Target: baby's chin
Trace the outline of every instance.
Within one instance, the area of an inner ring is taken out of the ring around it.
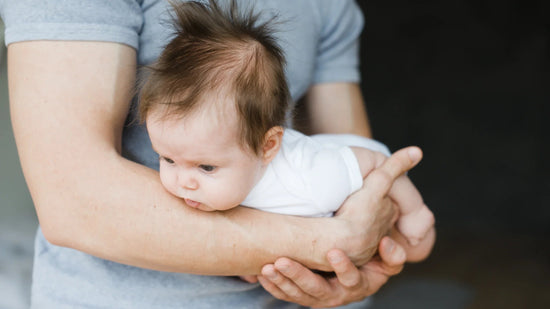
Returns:
[[[184,198],[185,203],[189,206],[196,209],[203,211],[210,212],[216,211],[218,210],[205,204],[200,202]]]
[[[239,205],[235,206],[222,207],[214,208],[212,207],[201,203],[197,208],[198,209],[203,211],[207,211],[211,212],[216,211],[224,211],[232,209],[238,206]]]
[[[238,205],[217,205],[217,207],[216,207],[202,203],[196,207],[196,208],[202,211],[214,212],[215,211],[224,211],[232,209],[240,205],[236,204]]]
[[[192,208],[194,208],[203,211],[211,212],[228,210],[238,206],[238,205],[233,206],[225,205],[221,206],[223,207],[213,207],[198,201],[193,200],[186,198],[182,198],[186,204],[187,205]]]
[[[212,208],[206,205],[201,203],[197,208],[198,209],[202,211],[213,212],[213,211],[217,211],[217,209]]]

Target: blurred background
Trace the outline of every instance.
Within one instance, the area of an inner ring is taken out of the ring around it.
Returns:
[[[411,144],[421,146],[424,151],[424,161],[409,174],[437,218],[438,239],[432,255],[425,262],[409,266],[378,294],[396,303],[382,308],[394,308],[404,303],[418,304],[409,308],[550,308],[550,180],[549,176],[550,132],[548,128],[550,95],[550,2],[526,0],[416,0],[369,0],[359,2],[366,15],[362,55],[363,89],[375,137],[388,145],[392,151]]]
[[[0,19],[0,309],[17,309],[28,308],[30,289],[34,233],[37,225],[37,221],[33,206],[21,171],[11,127],[9,111],[6,71],[6,50],[3,42],[4,32],[2,21]]]
[[[419,145],[424,151],[424,161],[409,174],[436,215],[438,239],[432,255],[424,262],[407,266],[401,274],[393,278],[375,297],[376,308],[466,308],[470,309],[503,308],[550,308],[550,168],[546,160],[550,154],[550,138],[545,120],[549,118],[550,82],[550,2],[525,0],[416,0],[357,0],[367,17],[362,39],[363,90],[375,137],[388,145],[393,151],[408,145]],[[0,61],[0,308],[27,308],[32,260],[32,241],[37,222],[21,172],[11,130],[7,97],[5,47],[1,44]]]

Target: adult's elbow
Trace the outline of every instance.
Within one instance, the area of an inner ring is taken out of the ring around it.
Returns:
[[[40,227],[44,238],[50,243],[57,246],[66,247],[74,247],[74,239],[78,237],[79,233],[77,226],[77,224],[70,224],[71,222],[75,222],[76,220],[68,218],[67,215],[56,212],[50,210],[49,212],[43,212],[37,211]],[[37,205],[37,210],[42,208],[38,205]]]
[[[57,223],[51,222],[54,220],[48,218],[44,219],[39,219],[41,230],[44,237],[48,242],[54,245],[64,247],[70,247],[69,237],[67,235],[73,234],[61,225],[60,227]]]

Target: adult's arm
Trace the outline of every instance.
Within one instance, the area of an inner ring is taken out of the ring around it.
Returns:
[[[121,157],[121,135],[133,91],[136,68],[136,55],[134,49],[119,43],[46,41],[29,41],[10,44],[8,48],[10,107],[15,137],[24,174],[34,202],[43,233],[48,241],[56,245],[73,248],[102,258],[130,265],[157,270],[214,275],[232,275],[257,274],[263,265],[274,260],[279,256],[287,256],[309,267],[328,269],[329,265],[325,258],[326,253],[337,244],[356,248],[357,241],[366,237],[359,229],[350,227],[346,220],[322,218],[318,219],[283,216],[240,207],[232,211],[208,213],[194,210],[183,205],[181,200],[172,196],[162,188],[157,172]],[[357,261],[364,259],[357,250]],[[354,221],[361,227],[365,222]]]
[[[374,257],[362,266],[356,267],[343,250],[335,249],[328,252],[327,258],[336,274],[335,278],[323,278],[292,259],[280,258],[275,263],[264,266],[262,273],[258,278],[263,287],[277,298],[284,300],[298,303],[305,306],[320,307],[326,307],[337,306],[360,300],[377,292],[387,281],[390,277],[399,273],[408,257],[406,252],[401,245],[387,236],[375,235],[373,237],[382,237],[377,247],[379,255]],[[371,199],[378,200],[382,196],[387,196],[394,181],[407,170],[411,168],[421,160],[421,153],[417,147],[410,147],[398,151],[367,177],[363,188],[352,195],[341,209],[342,214],[352,212],[355,216],[368,215],[355,212],[353,208],[348,208],[349,204],[359,203]],[[417,252],[416,259],[425,258]],[[391,208],[392,204],[385,204],[386,207]],[[382,224],[378,221],[371,224]]]
[[[334,133],[355,134],[372,138],[372,131],[369,123],[364,101],[359,84],[348,82],[343,82],[339,83],[321,83],[313,85],[309,90],[305,97],[304,103],[306,110],[309,114],[309,127],[312,129],[311,134],[327,133]],[[413,247],[409,246],[404,236],[400,234],[396,229],[391,234],[395,241],[401,245],[407,252],[410,261],[417,261],[425,259],[428,256],[435,241],[435,230],[430,231],[430,236],[424,241],[422,246]]]
[[[304,117],[309,122],[306,126],[309,134],[320,134],[324,133],[335,134],[354,134],[367,137],[372,138],[372,132],[368,118],[362,94],[358,84],[349,82],[332,82],[330,83],[321,83],[313,85],[306,94],[301,102],[305,113]]]
[[[395,222],[387,219],[397,207],[391,200],[384,205],[368,203],[369,199],[381,199],[380,194],[387,194],[397,178],[420,161],[422,153],[413,147],[396,152],[388,161],[368,175],[362,188],[348,199],[337,216],[354,209],[351,205],[359,203],[367,203],[376,207],[367,208],[363,214],[369,215],[372,221],[364,227],[370,240],[379,245],[372,248],[371,255],[378,248],[379,256],[365,264],[353,263],[342,250],[333,249],[327,257],[338,277],[328,280],[315,274],[299,263],[285,258],[278,259],[275,263],[264,266],[260,282],[266,289],[277,298],[298,303],[307,306],[336,306],[359,300],[375,293],[390,277],[399,273],[405,261],[421,261],[430,254],[435,238],[435,230],[431,231],[421,245],[414,247],[409,246],[405,238],[391,225]],[[371,131],[359,85],[355,83],[321,83],[312,86],[302,102],[309,123],[305,126],[310,134],[325,133],[349,133],[371,137]],[[384,236],[380,231],[387,231],[393,239]],[[338,257],[337,261],[331,261],[330,256]]]

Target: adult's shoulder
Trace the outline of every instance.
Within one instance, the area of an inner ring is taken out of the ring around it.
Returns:
[[[118,42],[137,48],[139,40],[139,33],[143,25],[142,7],[144,0],[115,1],[107,0],[82,1],[78,0],[28,0],[24,1],[0,0],[0,15],[5,24],[5,38],[6,44],[23,41],[40,40],[72,40]]]
[[[314,83],[342,82],[357,82],[360,80],[359,65],[359,40],[364,24],[364,18],[361,9],[354,0],[310,0],[318,15],[320,25],[319,30],[319,39],[317,49],[317,57],[316,61],[317,65],[314,79]]]
[[[325,19],[325,22],[331,20],[342,22],[342,19],[352,19],[351,22],[358,22],[362,23],[362,17],[363,15],[361,9],[355,0],[309,0],[310,4],[319,14],[321,18]]]

